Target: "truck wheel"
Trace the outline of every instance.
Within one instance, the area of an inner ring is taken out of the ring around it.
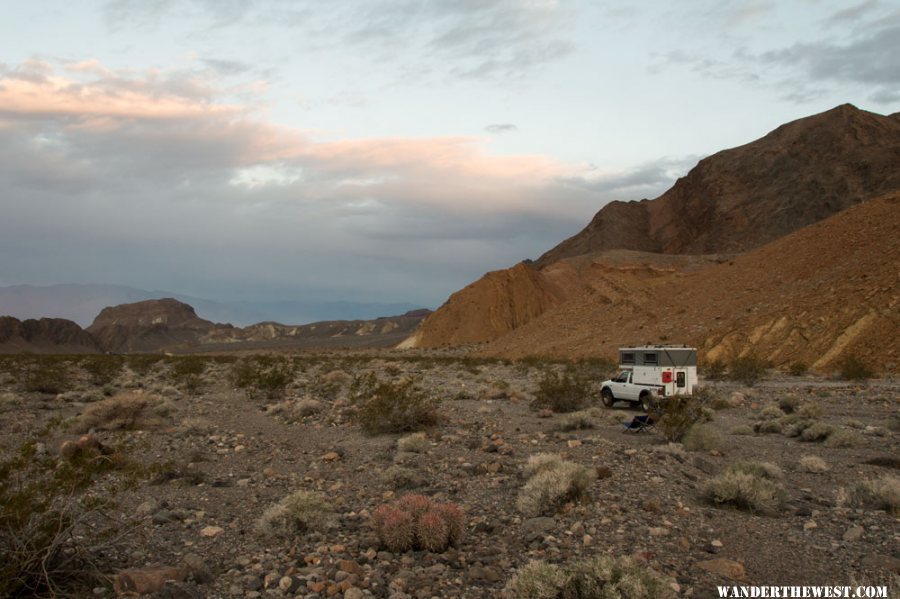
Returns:
[[[646,392],[640,395],[640,403],[642,410],[648,413],[652,411],[656,408],[656,403],[652,396],[650,392]]]
[[[601,399],[603,404],[606,408],[610,408],[613,406],[615,399],[611,391],[607,387],[601,391]]]

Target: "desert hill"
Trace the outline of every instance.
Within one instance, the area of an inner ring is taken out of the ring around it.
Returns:
[[[843,356],[854,355],[883,370],[895,370],[900,354],[896,333],[900,328],[900,234],[900,192],[853,207],[830,218],[730,260],[691,273],[681,272],[636,281],[628,272],[617,278],[629,287],[627,300],[611,301],[598,292],[588,292],[557,307],[486,346],[485,353],[512,357],[539,354],[565,356],[612,355],[621,344],[666,341],[696,345],[707,359],[725,359],[751,350],[777,364],[800,362],[817,369],[827,369]]]
[[[759,140],[706,157],[658,199],[635,202],[613,202],[602,208],[584,230],[542,255],[535,264],[541,268],[566,257],[612,249],[628,249],[651,252],[685,254],[736,253],[752,249],[838,212],[860,202],[900,188],[900,113],[883,116],[846,105],[783,125]]]
[[[900,188],[900,113],[884,117],[846,105],[784,125],[758,141],[707,157],[657,200],[608,204],[582,232],[543,255],[537,262],[491,273],[451,296],[403,345],[407,347],[436,347],[492,342],[487,352],[505,355],[537,354],[576,355],[608,353],[622,342],[669,341],[697,343],[713,356],[743,350],[759,341],[742,335],[763,335],[762,330],[745,331],[746,314],[763,314],[771,304],[802,311],[831,322],[828,326],[799,325],[797,335],[812,334],[821,337],[809,347],[831,347],[838,338],[844,318],[836,318],[827,311],[838,307],[846,313],[865,315],[846,306],[878,307],[870,302],[869,287],[845,283],[858,278],[838,262],[825,262],[833,247],[818,247],[807,232],[782,243],[771,244],[796,230],[803,231],[832,216]],[[883,236],[896,237],[896,205],[886,198],[878,202],[881,222],[838,219],[829,225],[828,234],[859,250],[848,263],[882,285],[896,285],[878,261],[883,259],[896,270],[897,257],[894,239],[883,242]],[[843,305],[822,304],[817,293],[796,294],[814,282],[823,285],[820,273],[843,278],[828,286],[841,289]],[[679,307],[691,320],[675,318],[659,306],[675,306],[668,296],[694,297],[694,288],[703,290],[694,304]],[[775,344],[765,349],[777,363],[805,353]],[[756,292],[734,291],[748,301],[735,307],[733,295],[721,293],[752,280]],[[739,253],[765,247],[765,262],[747,262]],[[855,237],[845,238],[839,227],[852,225]],[[835,356],[823,353],[813,361],[825,365]],[[736,326],[734,336],[727,338],[726,321]],[[789,279],[782,281],[769,274],[780,272]],[[783,323],[769,334],[776,338]],[[893,234],[883,228],[894,222]],[[710,297],[719,298],[719,304],[709,304]]]
[[[98,347],[96,340],[76,323],[68,320],[55,318],[27,319],[23,321],[9,316],[0,316],[0,353],[19,353],[23,352],[40,353],[92,353],[97,351]]]
[[[137,302],[104,308],[86,330],[70,320],[48,318],[19,320],[9,316],[0,317],[0,353],[92,353],[96,352],[135,353],[301,348],[363,348],[392,347],[410,335],[431,311],[424,309],[411,310],[402,315],[365,320],[324,321],[303,325],[286,325],[275,322],[263,322],[241,328],[228,324],[217,324],[199,317],[192,306],[171,297]]]

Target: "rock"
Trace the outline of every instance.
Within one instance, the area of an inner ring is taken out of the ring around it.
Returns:
[[[900,574],[900,559],[885,555],[874,553],[870,553],[864,557],[861,563],[864,568],[877,571],[881,570],[898,574]]]
[[[150,499],[141,503],[135,510],[135,515],[142,517],[148,516],[155,512],[159,507],[159,503],[154,499]]]
[[[113,588],[118,595],[140,595],[158,592],[162,590],[167,582],[184,582],[188,575],[187,569],[174,567],[157,567],[153,568],[130,569],[121,571],[114,577]]]
[[[546,409],[541,409],[537,414],[538,419],[539,418],[550,418],[554,415],[553,414],[552,410],[547,409],[545,408]]]
[[[731,395],[728,402],[731,407],[740,407],[745,403],[746,397],[743,393],[735,391]]]
[[[853,542],[859,540],[863,536],[864,532],[864,528],[858,525],[854,525],[847,529],[842,538],[846,542]]]
[[[548,532],[556,527],[556,519],[549,517],[536,517],[524,521],[521,526],[523,533],[531,534]]]
[[[200,534],[205,537],[210,537],[208,538],[216,537],[220,535],[224,532],[224,528],[217,526],[208,526],[201,529]]]
[[[745,570],[743,565],[735,561],[723,558],[716,558],[718,559],[707,560],[695,563],[696,567],[711,573],[726,577],[735,580],[743,580],[745,577]]]
[[[322,460],[326,462],[332,462],[340,459],[340,455],[335,451],[330,451],[322,456]]]
[[[343,599],[363,599],[364,595],[363,591],[358,588],[354,587],[350,587],[344,592]]]
[[[669,530],[664,527],[649,527],[648,532],[650,536],[664,536],[668,534]]]
[[[803,526],[804,531],[807,531],[812,530],[817,528],[817,524],[814,520],[810,520],[806,522],[805,522]]]
[[[201,557],[195,553],[188,553],[182,560],[185,567],[194,581],[203,584],[208,583],[213,581],[213,575]]]
[[[583,441],[575,439],[571,439],[567,441],[567,446],[570,448],[576,448],[581,446]]]
[[[715,539],[711,541],[710,545],[714,547],[721,548],[724,546],[721,540],[717,539]]]

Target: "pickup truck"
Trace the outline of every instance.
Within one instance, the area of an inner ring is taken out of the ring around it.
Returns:
[[[643,384],[633,382],[634,372],[630,370],[622,370],[612,379],[604,381],[601,386],[601,397],[603,405],[609,409],[616,401],[627,401],[631,403],[639,403],[642,409],[648,412],[654,408],[657,396],[664,395],[665,391],[662,385]]]

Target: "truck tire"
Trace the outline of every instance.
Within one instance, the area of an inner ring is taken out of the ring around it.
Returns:
[[[605,408],[610,408],[614,405],[615,399],[610,389],[604,388],[601,392],[601,400]]]
[[[648,390],[640,394],[640,405],[642,410],[648,413],[652,411],[656,408],[656,402],[653,397],[653,396]]]

